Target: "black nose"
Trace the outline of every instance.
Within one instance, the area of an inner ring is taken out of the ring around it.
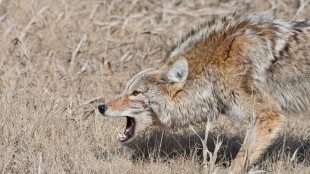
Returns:
[[[99,105],[98,107],[98,111],[99,110],[101,114],[104,114],[107,109],[107,107],[104,103],[103,105]]]

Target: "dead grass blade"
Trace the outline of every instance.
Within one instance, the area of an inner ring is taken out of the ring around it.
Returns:
[[[32,66],[30,62],[29,63],[30,58],[29,51],[26,46],[25,43],[25,41],[29,32],[30,32],[33,26],[36,22],[38,17],[43,14],[43,13],[47,8],[48,7],[44,7],[34,16],[33,16],[24,29],[20,34],[18,38],[18,43],[21,49],[21,50],[26,58],[28,62],[28,67],[29,65],[31,70],[32,68]]]
[[[208,121],[205,127],[205,135],[203,140],[200,136],[192,126],[190,127],[195,134],[199,137],[202,143],[203,147],[203,167],[202,172],[208,174],[214,174],[218,173],[220,168],[218,167],[217,167],[216,163],[217,155],[222,144],[222,141],[219,140],[219,137],[217,137],[215,144],[215,148],[213,153],[209,150],[207,146],[209,134],[210,129],[212,125],[212,121]],[[209,158],[209,163],[208,161]]]
[[[84,102],[80,104],[80,106],[87,105],[97,101],[103,98],[102,96],[98,96],[96,97],[95,97]]]
[[[76,62],[75,60],[77,56],[79,53],[80,49],[84,43],[85,42],[87,41],[87,34],[85,34],[80,40],[80,41],[78,45],[74,51],[72,53],[71,60],[69,66],[69,72],[72,73],[74,69],[74,65]]]

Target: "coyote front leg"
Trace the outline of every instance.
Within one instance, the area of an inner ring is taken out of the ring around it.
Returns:
[[[281,130],[282,126],[286,119],[285,118],[277,109],[273,108],[268,108],[270,109],[264,109],[255,113],[256,115],[256,119],[257,123],[256,128],[256,135],[254,141],[252,145],[252,149],[251,153],[249,157],[248,165],[251,166],[262,154],[266,149],[278,135],[279,131]],[[244,168],[245,164],[244,163],[245,151],[244,142],[243,145],[240,150],[236,157],[232,163],[230,173],[237,173],[241,172]]]

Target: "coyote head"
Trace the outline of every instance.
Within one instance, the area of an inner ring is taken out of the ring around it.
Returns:
[[[167,63],[158,68],[144,70],[138,73],[134,76],[126,83],[125,88],[122,94],[114,100],[98,106],[100,113],[107,117],[127,117],[127,123],[124,132],[121,136],[120,141],[123,142],[129,142],[140,132],[146,128],[153,125],[164,126],[169,127],[170,117],[168,119],[163,113],[174,101],[178,94],[182,89],[186,81],[188,74],[188,64],[186,58],[180,58],[172,63]]]

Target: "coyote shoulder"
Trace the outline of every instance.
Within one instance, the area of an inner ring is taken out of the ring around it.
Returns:
[[[269,16],[252,13],[235,17],[229,19],[225,19],[210,22],[194,30],[172,49],[167,55],[162,64],[157,67],[144,70],[138,73],[128,81],[122,94],[114,100],[105,104],[98,106],[99,110],[104,116],[113,117],[123,116],[127,118],[127,125],[121,138],[121,142],[128,142],[146,128],[150,126],[159,126],[171,128],[181,128],[194,123],[202,123],[210,119],[215,119],[221,114],[234,118],[246,117],[255,113],[257,122],[256,131],[256,137],[254,141],[250,158],[250,165],[255,162],[278,134],[288,114],[298,114],[309,110],[310,105],[310,19],[290,21],[273,19]],[[233,162],[233,171],[239,171],[243,162],[244,151],[242,147]]]

